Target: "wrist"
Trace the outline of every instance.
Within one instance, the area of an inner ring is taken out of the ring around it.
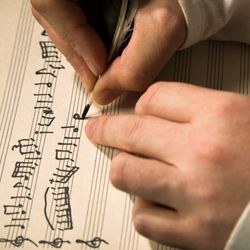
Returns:
[[[177,49],[179,49],[182,47],[186,40],[187,36],[187,26],[185,16],[182,8],[178,0],[174,0],[176,1],[173,1],[174,5],[174,10],[176,18],[175,23],[176,28],[175,26],[176,31],[175,35],[176,37],[176,41]]]

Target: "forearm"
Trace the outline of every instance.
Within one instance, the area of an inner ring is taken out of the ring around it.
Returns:
[[[207,1],[203,0],[179,0],[181,6],[185,15],[188,31],[187,39],[182,48],[188,47],[200,41],[210,38],[221,40],[240,41],[238,42],[250,43],[250,25],[245,25],[250,22],[250,4],[249,0],[211,0]]]

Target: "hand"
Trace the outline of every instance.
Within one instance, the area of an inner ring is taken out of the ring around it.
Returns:
[[[138,102],[136,106],[134,115],[105,116],[91,120],[86,125],[86,133],[92,142],[117,148],[122,151],[112,161],[110,174],[113,185],[124,191],[137,196],[133,211],[135,227],[139,233],[154,240],[171,246],[189,249],[215,250],[222,249],[241,213],[249,201],[250,187],[249,183],[250,175],[250,101],[249,97],[197,87],[190,85],[175,83],[158,83],[151,86]]]
[[[101,39],[88,23],[86,16],[83,11],[79,6],[80,0],[31,0],[33,7],[33,14],[41,25],[45,28],[53,41],[80,75],[84,85],[88,91],[92,91],[98,75],[103,75],[98,81],[94,93],[94,99],[101,104],[105,104],[111,101],[121,94],[124,90],[135,91],[144,91],[152,82],[162,68],[173,54],[184,42],[186,35],[186,28],[185,19],[180,6],[178,0],[139,0],[139,8],[135,19],[134,30],[130,41],[120,57],[115,60],[105,72],[107,61],[107,53]]]
[[[98,35],[91,27],[88,22],[87,18],[82,9],[76,0],[31,0],[32,6],[32,12],[34,16],[47,32],[54,43],[80,75],[83,83],[86,90],[91,91],[97,79],[98,75],[102,74],[106,66],[107,56],[106,50],[103,43]]]

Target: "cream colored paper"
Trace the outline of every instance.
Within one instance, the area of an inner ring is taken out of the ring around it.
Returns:
[[[1,29],[0,44],[0,158],[0,249],[19,247],[28,250],[39,248],[84,249],[96,248],[114,250],[158,250],[171,249],[151,242],[140,236],[134,231],[131,212],[134,199],[115,189],[109,182],[109,163],[114,153],[111,149],[100,146],[96,147],[89,142],[84,133],[85,121],[77,119],[76,113],[80,115],[88,98],[77,75],[69,64],[50,41],[48,37],[32,17],[29,0],[0,0],[0,25]],[[164,79],[189,82],[209,87],[248,94],[249,77],[249,47],[241,44],[207,41],[187,50],[178,52],[161,73],[158,79]],[[91,115],[106,114],[116,114],[126,111],[125,99],[119,99],[103,109],[92,107]]]

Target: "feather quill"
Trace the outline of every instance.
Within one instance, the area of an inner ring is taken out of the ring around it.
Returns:
[[[138,0],[122,0],[122,4],[121,6],[120,13],[118,21],[113,39],[111,48],[109,54],[109,62],[113,61],[117,56],[119,53],[124,44],[127,42],[131,35],[133,28],[133,24],[136,13],[138,6]]]
[[[126,43],[130,38],[132,33],[134,21],[138,6],[138,0],[122,0],[119,17],[118,20],[112,42],[111,48],[109,52],[108,59],[108,64],[110,64],[119,54]],[[84,109],[82,115],[81,119],[85,119],[93,101],[93,97],[92,93],[91,93],[88,99],[87,104]]]

